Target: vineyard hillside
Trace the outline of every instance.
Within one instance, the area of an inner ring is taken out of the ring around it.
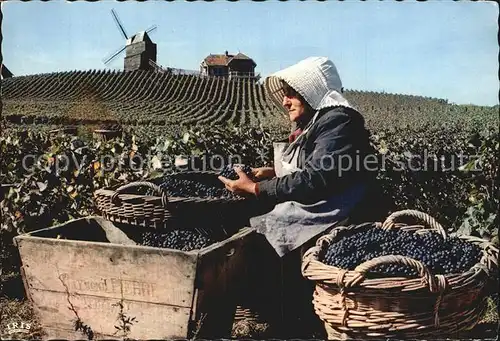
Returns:
[[[180,126],[226,124],[245,126],[284,127],[289,123],[266,95],[262,84],[248,79],[229,79],[221,77],[202,77],[194,75],[171,74],[138,70],[134,71],[88,70],[51,73],[14,77],[2,80],[3,117],[11,124],[79,124],[114,121],[129,125]],[[438,122],[464,120],[476,120],[482,124],[495,122],[498,108],[454,105],[442,99],[404,95],[347,90],[344,96],[366,116],[370,128],[393,126],[418,125]]]
[[[101,71],[91,70],[53,73],[16,77],[4,80],[2,84],[3,114],[11,123],[32,123],[55,124],[78,121],[118,121],[124,124],[143,124],[152,123],[156,125],[177,124],[219,124],[227,122],[236,125],[267,125],[276,122],[284,123],[283,117],[267,98],[261,85],[248,79],[230,80],[220,77],[202,77],[194,75],[176,75],[138,70],[129,72],[117,71]]]

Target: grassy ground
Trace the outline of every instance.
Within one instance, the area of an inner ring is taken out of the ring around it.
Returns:
[[[11,340],[27,339],[31,340],[36,339],[41,339],[43,336],[43,332],[31,305],[28,301],[15,299],[0,298],[0,339],[13,339]],[[17,329],[21,329],[20,331],[16,332],[12,329],[17,323]]]
[[[0,271],[0,339],[38,339],[42,338],[42,330],[32,307],[30,303],[26,300],[24,288],[21,277],[18,271],[20,262],[17,251],[12,244],[6,248],[4,243],[0,257],[1,264]],[[498,310],[499,298],[497,293],[495,296],[488,298],[488,306],[478,325],[470,331],[460,333],[461,339],[494,339],[498,337],[499,329],[499,315]],[[244,319],[234,323],[232,337],[237,338],[252,338],[261,339],[265,338],[276,337],[272,332],[272,326],[262,321],[257,321],[248,319]],[[24,326],[24,330],[9,334],[15,326],[16,322],[18,329]],[[319,338],[315,334],[311,338]],[[86,339],[83,335],[81,339]]]
[[[472,330],[460,332],[459,337],[461,340],[468,339],[498,339],[500,326],[499,314],[498,310],[499,299],[498,295],[496,295],[487,299],[488,304],[487,308],[480,321]],[[276,336],[269,333],[271,326],[263,321],[247,320],[243,320],[233,324],[233,338],[253,338],[260,339],[273,338]],[[314,340],[319,338],[317,336],[313,336]]]
[[[0,339],[41,339],[43,336],[43,332],[30,303],[25,300],[10,299],[2,298],[0,301]],[[489,299],[489,308],[482,320],[473,330],[467,332],[461,333],[461,339],[493,339],[498,337],[498,311],[493,299]],[[232,337],[237,338],[265,338],[269,337],[268,331],[270,327],[268,324],[251,320],[242,320],[234,323]],[[8,325],[15,323],[21,324],[23,321],[25,326],[29,325],[29,329],[17,333],[9,334],[9,330]]]
[[[35,313],[29,301],[25,299],[15,299],[3,297],[0,300],[0,339],[41,339],[44,335]],[[488,298],[488,308],[485,313],[480,322],[474,329],[460,334],[460,339],[494,339],[498,337],[499,322],[498,305],[498,295],[494,298]],[[248,319],[234,322],[232,336],[234,338],[253,338],[260,339],[274,337],[269,332],[272,326],[262,321],[257,321]],[[19,332],[9,334],[10,328],[16,322],[20,328],[23,321],[25,327],[30,326]],[[11,281],[17,277],[10,274]],[[86,337],[82,336],[83,340]]]

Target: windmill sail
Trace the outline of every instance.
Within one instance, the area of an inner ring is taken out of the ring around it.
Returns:
[[[158,26],[154,25],[150,27],[144,32],[149,33],[155,30],[157,27]]]
[[[116,24],[122,33],[125,39],[127,39],[129,38],[123,26],[123,25],[119,19],[118,16],[114,10],[113,8],[111,11],[114,18]]]
[[[120,54],[126,49],[126,46],[124,46],[122,47],[108,57],[103,60],[104,64],[108,64]]]
[[[106,65],[110,64],[118,55],[127,50],[127,54],[125,58],[124,65],[125,70],[132,68],[133,69],[139,68],[143,69],[147,68],[151,68],[147,60],[151,60],[156,61],[156,44],[152,43],[147,34],[153,31],[158,27],[156,25],[152,25],[145,31],[140,32],[130,37],[125,30],[124,27],[115,10],[111,8],[111,13],[115,23],[126,41],[125,45],[121,47],[114,52],[103,59],[102,62]],[[147,44],[144,46],[135,46],[129,50],[128,48],[132,44],[143,41]],[[137,56],[140,54],[144,56],[141,57]],[[133,50],[132,54],[128,53]],[[143,58],[147,58],[146,62]]]

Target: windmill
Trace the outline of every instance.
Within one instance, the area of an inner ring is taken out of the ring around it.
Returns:
[[[148,34],[158,27],[154,25],[144,31],[139,32],[133,36],[129,37],[126,32],[123,25],[114,9],[112,9],[111,12],[114,20],[119,30],[126,40],[126,44],[108,57],[103,60],[104,64],[107,65],[110,63],[119,55],[124,51],[126,52],[124,63],[124,67],[125,71],[136,70],[138,69],[147,70],[151,69],[151,65],[150,60],[156,63],[156,58],[157,50],[156,45],[151,40]]]

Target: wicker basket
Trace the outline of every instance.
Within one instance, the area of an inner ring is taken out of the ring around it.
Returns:
[[[61,133],[68,134],[77,135],[78,131],[78,127],[74,126],[66,126],[66,127],[50,130],[49,133],[55,135]]]
[[[480,246],[483,251],[481,261],[462,274],[438,275],[432,274],[425,265],[414,259],[397,255],[382,256],[368,261],[359,265],[352,271],[326,265],[319,261],[330,244],[366,225],[336,227],[332,232],[318,239],[317,243],[304,254],[302,265],[302,275],[317,284],[312,298],[316,314],[324,323],[329,339],[403,338],[456,336],[458,332],[472,328],[477,324],[485,307],[487,291],[498,281],[498,249],[486,240],[468,236],[457,236],[462,239]],[[433,230],[448,238],[448,234],[433,218],[424,213],[412,210],[405,210],[391,214],[383,224],[377,222],[373,228],[397,228],[415,233],[427,233]],[[419,272],[421,278],[384,278],[368,279],[364,276],[375,266],[390,263],[397,263],[411,266]],[[425,225],[409,225],[395,221],[408,217],[420,219]]]
[[[148,181],[133,182],[113,189],[100,189],[94,192],[94,197],[97,208],[102,216],[113,222],[148,227],[158,228],[183,227],[190,226],[195,227],[199,224],[231,228],[245,220],[245,209],[250,209],[252,200],[241,197],[227,198],[168,197],[158,184],[162,182],[164,178],[159,178]],[[196,172],[192,171],[173,174],[169,176],[180,178],[198,179],[204,182],[211,181],[216,184],[224,185],[217,178],[217,172]],[[139,194],[138,188],[148,188],[153,190],[156,195]]]
[[[262,318],[261,317],[258,312],[251,308],[246,307],[239,305],[238,305],[235,312],[234,319],[235,322],[239,321],[246,320],[257,322],[260,322]]]

